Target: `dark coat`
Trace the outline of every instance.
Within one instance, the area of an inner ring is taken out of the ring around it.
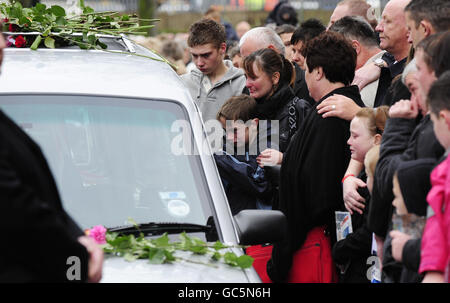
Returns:
[[[440,144],[436,138],[433,129],[433,124],[428,114],[426,115],[417,126],[415,120],[410,119],[392,118],[388,119],[383,136],[380,149],[380,157],[377,163],[372,196],[372,202],[370,206],[368,220],[368,226],[370,230],[379,236],[385,238],[388,231],[388,227],[392,217],[393,211],[392,201],[394,197],[392,190],[392,178],[400,163],[416,159],[429,158],[439,159],[444,153],[444,149]]]
[[[0,110],[0,227],[3,233],[2,242],[8,247],[3,247],[0,253],[0,282],[67,282],[67,272],[70,266],[66,264],[69,256],[76,256],[80,258],[81,264],[81,281],[85,281],[87,277],[88,254],[85,248],[76,239],[84,233],[63,209],[59,194],[54,180],[46,160],[39,147],[25,132]]]
[[[391,239],[388,233],[392,228],[392,217],[394,209],[392,203],[394,196],[392,190],[392,179],[395,172],[402,163],[413,160],[428,158],[438,159],[444,154],[444,150],[436,138],[433,129],[433,124],[428,114],[416,125],[416,121],[412,119],[391,118],[387,121],[381,144],[379,160],[376,165],[372,201],[369,211],[368,222],[369,229],[377,235],[385,239],[383,258],[383,264],[382,281],[387,282],[400,282],[403,266],[394,260],[391,255]]]
[[[347,144],[350,122],[336,117],[324,119],[316,113],[318,108],[314,107],[307,116],[301,127],[295,135],[284,156],[281,171],[279,208],[285,214],[288,224],[288,232],[284,243],[275,243],[273,248],[272,257],[267,266],[267,271],[272,281],[277,282],[284,281],[289,273],[292,262],[293,253],[299,249],[304,242],[309,231],[318,226],[327,225],[331,233],[331,239],[335,239],[334,211],[343,209],[342,190],[341,180],[347,168],[350,158],[350,151]],[[357,86],[350,86],[337,89],[331,92],[318,101],[316,106],[333,94],[341,94],[354,100],[359,106],[363,105]]]
[[[271,183],[266,179],[264,168],[259,167],[256,160],[257,155],[249,155],[248,152],[244,155],[233,155],[219,152],[214,155],[216,162],[233,216],[245,209],[256,209],[258,201],[263,204],[270,204],[273,196]]]
[[[292,88],[287,84],[282,86],[271,96],[267,99],[257,99],[258,104],[257,106],[258,116],[260,120],[277,120],[279,123],[279,142],[271,141],[277,145],[278,145],[281,152],[285,152],[290,142],[292,137],[298,129],[312,107],[309,102],[306,101],[295,96]],[[294,116],[289,114],[290,110],[294,112]],[[292,117],[297,121],[292,122]]]
[[[390,87],[393,82],[393,79],[402,73],[404,69],[407,58],[397,62],[396,63],[392,62],[392,57],[391,59],[387,54],[383,55],[383,60],[387,61],[389,65],[385,69],[385,67],[381,68],[381,72],[378,86],[376,96],[375,95],[374,107],[378,107],[382,105],[393,105],[391,103],[392,101],[387,100],[386,102],[384,99],[388,92]]]
[[[372,232],[369,231],[367,227],[367,216],[370,203],[370,194],[367,187],[357,189],[359,193],[365,200],[366,206],[363,211],[363,215],[356,212],[351,216],[352,222],[353,233],[349,234],[345,239],[338,241],[333,247],[332,254],[334,262],[337,264],[345,266],[346,271],[339,275],[339,281],[342,283],[369,283],[369,281],[366,274],[370,267],[367,263],[368,258],[371,256],[372,238]],[[366,182],[367,177],[364,171],[357,177],[363,181]]]

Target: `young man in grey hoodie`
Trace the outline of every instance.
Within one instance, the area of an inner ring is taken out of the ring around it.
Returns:
[[[243,71],[233,66],[232,62],[228,60],[224,60],[224,56],[226,51],[226,40],[225,30],[223,26],[210,19],[203,19],[191,25],[189,30],[188,45],[196,68],[189,73],[182,76],[182,80],[188,88],[192,97],[199,107],[204,121],[215,119],[217,113],[225,101],[231,97],[242,94],[246,83],[246,79]]]

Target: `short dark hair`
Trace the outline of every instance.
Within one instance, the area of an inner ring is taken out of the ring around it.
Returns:
[[[426,20],[430,22],[436,32],[446,31],[446,30],[450,29],[450,0],[412,0],[405,8],[405,12],[409,12],[412,19],[414,20],[416,26],[417,28],[422,20]]]
[[[302,23],[301,24],[294,32],[291,38],[291,44],[294,45],[298,43],[300,41],[304,43],[304,44],[311,39],[319,35],[326,30],[326,28],[322,23],[321,21],[317,19],[311,18]]]
[[[427,99],[428,107],[430,108],[431,112],[438,116],[441,110],[450,110],[450,71],[447,71],[441,75],[431,86]]]
[[[353,39],[358,41],[362,44],[366,46],[373,47],[378,46],[377,38],[373,29],[367,21],[363,18],[359,16],[346,16],[336,21],[329,29],[331,31],[337,32],[342,34],[346,37],[351,40]]]
[[[327,31],[308,42],[303,52],[309,72],[318,67],[322,67],[326,79],[333,83],[342,83],[347,86],[350,85],[353,80],[355,73],[357,55],[349,40],[339,33]]]
[[[189,31],[189,35],[187,43],[189,47],[194,47],[199,45],[203,45],[211,43],[218,48],[220,48],[221,44],[226,42],[226,35],[224,26],[218,23],[211,19],[202,19],[190,25]]]
[[[416,48],[423,50],[423,54],[424,60],[429,69],[435,72],[436,77],[439,77],[444,71],[450,70],[450,62],[449,58],[450,48],[450,31],[446,31],[429,36],[424,39],[418,44]]]
[[[258,117],[257,104],[256,100],[252,97],[248,95],[243,94],[241,95],[232,97],[225,102],[220,109],[216,116],[217,121],[222,117],[226,120],[232,120],[234,121],[241,120],[245,122]]]

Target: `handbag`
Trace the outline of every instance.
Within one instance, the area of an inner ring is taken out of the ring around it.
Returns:
[[[306,239],[301,248],[294,253],[292,265],[286,282],[291,283],[336,283],[338,280],[336,269],[332,257],[331,248],[332,248],[330,239],[325,232],[326,228],[322,226],[313,229],[309,232]],[[247,248],[246,253],[254,258],[253,267],[260,277],[263,283],[272,283],[267,273],[267,263],[271,257],[273,245],[256,245]]]

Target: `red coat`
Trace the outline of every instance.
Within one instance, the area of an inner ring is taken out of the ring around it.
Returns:
[[[423,234],[422,241],[421,262],[419,272],[422,273],[429,271],[436,271],[444,273],[450,259],[450,156],[438,166],[431,172],[431,182],[432,188],[428,194],[427,199],[429,206],[427,223]]]

